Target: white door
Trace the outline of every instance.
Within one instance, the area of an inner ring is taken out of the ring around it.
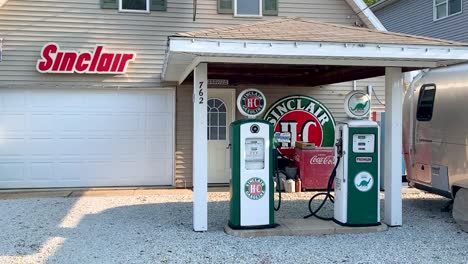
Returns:
[[[234,102],[235,90],[227,89],[208,89],[208,96],[207,108],[208,116],[208,183],[229,183],[230,175],[230,159],[229,138],[229,125],[234,119]]]
[[[165,90],[147,89],[0,89],[0,188],[82,187],[103,186],[173,185],[174,91],[170,89]]]

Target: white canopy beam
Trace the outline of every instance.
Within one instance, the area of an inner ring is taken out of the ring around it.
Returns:
[[[402,136],[402,109],[403,87],[403,76],[401,68],[395,67],[387,67],[385,71],[385,111],[386,115],[385,126],[385,149],[384,172],[385,200],[385,213],[384,222],[390,226],[402,226]]]

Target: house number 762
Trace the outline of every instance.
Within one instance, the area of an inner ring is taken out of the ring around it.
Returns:
[[[199,93],[198,91],[199,99],[199,104],[203,104],[204,100],[204,95],[203,86],[204,82],[199,82]]]

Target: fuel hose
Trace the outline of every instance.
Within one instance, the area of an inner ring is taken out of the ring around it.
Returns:
[[[280,152],[278,149],[280,147],[277,147],[276,150],[276,158],[275,162],[276,166],[275,170],[277,186],[278,193],[279,197],[278,204],[277,206],[274,206],[274,210],[277,211],[280,209],[281,205],[282,198],[281,195],[282,194],[281,187],[281,182],[280,178],[279,173],[282,173],[286,175],[286,173],[278,168],[278,156],[279,156],[285,159],[289,159],[282,154]]]
[[[304,216],[304,219],[314,216],[319,219],[327,221],[330,221],[334,219],[333,217],[327,217],[319,216],[318,213],[323,207],[327,201],[328,200],[330,200],[330,202],[334,203],[334,197],[331,193],[333,185],[334,180],[336,176],[336,171],[340,161],[340,156],[338,156],[336,165],[335,166],[329,178],[327,185],[327,191],[318,193],[311,197],[309,201],[308,206],[310,213],[309,215]],[[324,198],[320,204],[316,209],[312,209],[312,202],[313,202],[315,198],[320,197],[320,196],[324,196]]]

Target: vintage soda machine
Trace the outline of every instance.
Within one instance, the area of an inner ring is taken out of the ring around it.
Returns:
[[[259,91],[255,89],[249,89],[243,91],[239,96],[237,100],[237,106],[240,112],[249,118],[235,121],[230,125],[231,163],[230,204],[230,209],[229,226],[234,229],[266,228],[275,226],[274,215],[273,163],[272,149],[273,137],[273,126],[265,120],[255,119],[255,117],[261,114],[265,108],[266,103],[264,95]]]
[[[334,216],[334,221],[341,225],[352,226],[371,226],[380,224],[380,209],[379,194],[380,168],[379,151],[380,145],[379,141],[380,133],[378,124],[367,119],[370,109],[370,97],[365,93],[361,91],[353,91],[347,95],[345,102],[345,111],[350,119],[338,125],[336,130],[337,146],[337,156],[341,158],[336,170],[335,185]]]

